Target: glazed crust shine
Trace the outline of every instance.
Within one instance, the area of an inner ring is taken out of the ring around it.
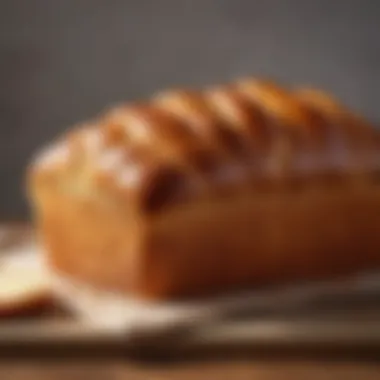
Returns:
[[[77,127],[38,156],[31,166],[28,177],[29,191],[37,225],[51,265],[58,272],[97,287],[135,296],[159,300],[221,293],[260,286],[345,275],[380,266],[380,194],[377,182],[379,141],[376,129],[323,92],[306,88],[287,89],[270,82],[247,79],[224,86],[197,91],[169,91],[160,93],[144,103],[117,106],[91,122]]]

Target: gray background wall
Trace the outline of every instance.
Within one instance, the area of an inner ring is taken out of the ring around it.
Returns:
[[[119,100],[140,97],[162,87],[192,84],[197,85],[224,81],[232,77],[254,73],[292,82],[305,82],[321,86],[336,93],[349,105],[375,119],[380,117],[379,99],[380,95],[380,1],[370,0],[133,0],[0,0],[0,218],[26,217],[27,213],[22,190],[22,174],[27,161],[36,148],[61,132],[72,123],[94,115],[107,105]]]

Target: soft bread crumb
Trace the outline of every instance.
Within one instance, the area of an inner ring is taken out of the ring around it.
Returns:
[[[40,309],[45,310],[52,302],[51,288],[49,283],[48,276],[41,261],[36,248],[32,242],[20,244],[18,247],[17,243],[9,247],[0,249],[1,254],[0,259],[0,316],[16,316],[26,314],[32,310],[38,312]]]

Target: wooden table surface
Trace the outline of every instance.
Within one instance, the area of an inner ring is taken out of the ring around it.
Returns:
[[[337,380],[380,380],[380,363],[329,362],[313,361],[299,361],[295,360],[289,361],[266,361],[254,360],[238,360],[221,362],[215,361],[171,365],[147,365],[124,362],[120,360],[98,361],[50,361],[45,363],[40,361],[22,361],[4,362],[0,364],[0,380],[59,380],[64,379],[77,380],[96,380],[100,379],[119,380],[138,380],[143,379],[158,380],[163,379],[167,380],[174,379],[216,379],[220,380],[229,379],[250,379],[261,380],[282,379],[297,380],[301,379],[310,380],[322,380],[326,379]]]

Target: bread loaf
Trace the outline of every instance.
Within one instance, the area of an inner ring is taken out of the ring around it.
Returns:
[[[28,190],[37,226],[49,262],[53,270],[99,288],[137,297],[159,300],[210,295],[262,286],[348,275],[380,266],[380,194],[377,181],[379,142],[377,130],[361,117],[355,114],[321,91],[305,88],[288,89],[267,81],[246,79],[223,86],[199,91],[187,90],[162,92],[147,101],[120,105],[105,112],[94,120],[75,128],[41,153],[33,162],[28,173]]]

